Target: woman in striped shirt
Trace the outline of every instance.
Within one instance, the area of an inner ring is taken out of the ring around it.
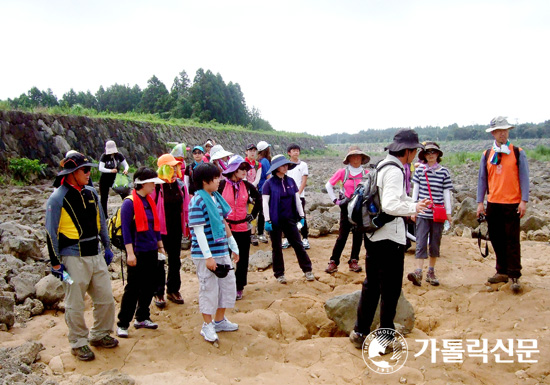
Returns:
[[[419,160],[424,162],[416,168],[413,178],[413,198],[414,202],[427,198],[432,200],[432,204],[444,204],[447,218],[451,222],[452,209],[451,204],[451,191],[453,187],[449,170],[439,164],[443,153],[436,142],[424,142],[425,149],[418,153]],[[433,211],[429,208],[412,218],[416,223],[416,270],[408,274],[407,278],[416,286],[421,286],[424,261],[429,256],[429,264],[426,281],[435,287],[440,284],[435,274],[435,263],[440,254],[440,246],[444,224],[433,220]]]

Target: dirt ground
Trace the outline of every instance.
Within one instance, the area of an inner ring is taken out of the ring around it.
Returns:
[[[152,305],[152,319],[160,325],[158,330],[130,329],[129,339],[121,339],[117,349],[95,349],[96,361],[79,363],[70,353],[63,314],[51,311],[34,318],[23,327],[17,323],[9,332],[0,332],[0,346],[16,346],[30,339],[39,340],[45,347],[40,360],[45,363],[62,362],[63,375],[56,376],[59,382],[77,378],[76,374],[89,376],[115,368],[133,377],[140,384],[360,384],[364,383],[385,384],[399,383],[414,384],[550,384],[550,265],[548,261],[550,247],[547,243],[522,242],[523,293],[513,295],[507,284],[485,286],[486,278],[494,273],[494,253],[486,259],[481,258],[476,241],[472,239],[443,236],[442,255],[435,269],[442,285],[433,287],[424,282],[421,287],[413,286],[406,278],[406,273],[413,270],[414,255],[408,252],[405,261],[404,293],[416,310],[416,326],[412,333],[406,336],[409,355],[404,367],[392,375],[377,374],[368,369],[360,353],[326,316],[323,306],[325,299],[359,290],[365,273],[350,273],[344,265],[334,276],[324,273],[336,235],[316,239],[312,238],[309,253],[317,279],[313,282],[306,282],[299,268],[292,248],[284,251],[288,284],[282,285],[276,282],[270,269],[262,272],[250,272],[243,299],[226,316],[241,326],[238,332],[220,333],[220,348],[213,347],[199,335],[202,319],[198,309],[198,286],[195,274],[182,272],[182,294],[185,300],[184,306],[170,303],[161,311]],[[515,347],[518,339],[537,339],[539,352],[530,357],[537,363],[520,363],[516,352],[511,359],[514,363],[496,363],[494,354],[488,354],[488,363],[483,363],[482,358],[463,355],[463,363],[445,363],[441,352],[437,352],[432,363],[431,348],[415,359],[423,344],[415,339],[435,339],[439,349],[445,340],[487,339],[490,351],[499,340],[513,339]],[[122,281],[114,280],[113,289],[118,308],[123,290]],[[88,300],[87,312],[88,322],[92,322],[91,304]],[[344,262],[350,251],[350,240],[343,256]],[[364,265],[364,252],[360,263]],[[260,245],[266,250],[270,245]]]

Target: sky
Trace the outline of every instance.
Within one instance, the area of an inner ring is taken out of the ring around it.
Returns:
[[[488,124],[495,115],[507,116],[512,123],[542,122],[550,119],[550,0],[277,0],[177,0],[0,0],[2,48],[0,52],[0,100],[16,97],[35,86],[42,90],[50,88],[59,99],[70,89],[95,93],[102,84],[105,88],[116,83],[144,87],[154,74],[170,89],[175,77],[184,69],[192,80],[199,67],[220,74],[226,83],[232,82],[240,85],[249,108],[256,107],[276,130],[323,135],[346,132],[353,133],[371,128]]]

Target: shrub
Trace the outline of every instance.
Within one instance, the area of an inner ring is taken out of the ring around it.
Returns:
[[[36,159],[32,160],[27,158],[10,158],[8,161],[8,168],[12,173],[13,178],[20,181],[30,182],[32,177],[43,173],[47,166],[46,164],[42,164]]]

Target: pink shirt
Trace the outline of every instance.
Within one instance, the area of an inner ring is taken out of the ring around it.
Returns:
[[[346,182],[344,185],[345,194],[347,198],[351,197],[356,187],[361,181],[364,175],[361,173],[354,175],[350,173]],[[334,186],[339,182],[343,182],[346,171],[346,167],[335,172],[329,181],[330,184]],[[365,176],[368,172],[368,170],[365,170]]]

